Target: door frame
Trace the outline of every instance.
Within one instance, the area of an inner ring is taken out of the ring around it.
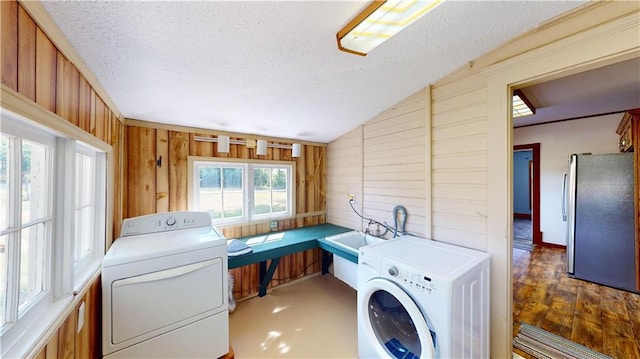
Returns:
[[[532,236],[534,245],[538,244],[539,245],[543,244],[542,239],[542,234],[540,230],[540,143],[531,143],[533,144],[513,145],[513,151],[526,150],[532,150],[533,171],[532,198],[532,213],[531,217],[532,223]]]
[[[632,10],[628,9],[625,3],[597,3],[610,11],[601,17],[596,17],[600,22],[593,26],[529,51],[494,64],[480,72],[485,76],[486,84],[487,146],[487,234],[486,251],[492,255],[491,266],[491,357],[507,357],[511,355],[513,331],[512,312],[513,283],[512,279],[512,243],[508,240],[513,236],[512,220],[513,216],[512,179],[513,127],[511,116],[511,102],[513,89],[527,86],[637,57],[640,49],[637,32],[637,6]],[[619,9],[622,13],[614,19],[607,17]]]

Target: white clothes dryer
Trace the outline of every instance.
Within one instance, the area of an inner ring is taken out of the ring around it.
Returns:
[[[228,292],[227,281],[227,252],[226,239],[212,226],[209,214],[205,212],[172,212],[125,219],[123,223],[120,238],[115,241],[103,260],[102,279],[103,319],[103,358],[216,358],[229,352]]]
[[[489,358],[489,254],[479,251],[416,237],[403,236],[393,240],[362,247],[359,252],[357,300],[358,334],[358,352],[360,358]]]

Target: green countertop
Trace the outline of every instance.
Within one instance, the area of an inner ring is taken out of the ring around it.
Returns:
[[[253,248],[253,253],[228,258],[228,265],[229,269],[236,268],[251,264],[257,263],[313,248],[319,247],[318,240],[330,236],[342,233],[353,231],[353,229],[327,223],[277,232],[273,232],[252,236],[237,238]],[[322,244],[322,249],[327,249]]]
[[[266,295],[268,285],[279,263],[281,257],[287,255],[319,247],[327,250],[327,244],[319,244],[319,240],[324,240],[325,237],[352,231],[352,229],[331,224],[330,223],[321,224],[277,232],[273,232],[252,236],[236,238],[253,248],[253,252],[235,257],[228,257],[228,268],[232,269],[252,264],[259,263],[260,277],[259,291],[258,294],[261,297]],[[325,259],[323,257],[322,274],[327,273],[331,258]],[[267,260],[272,260],[267,270]]]

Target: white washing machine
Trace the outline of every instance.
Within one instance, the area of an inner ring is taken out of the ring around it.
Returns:
[[[359,252],[357,300],[358,334],[358,352],[360,358],[489,358],[489,254],[483,252],[416,237],[403,236],[394,240],[362,247]]]
[[[123,223],[120,238],[115,241],[103,260],[102,280],[103,318],[103,358],[216,358],[229,352],[228,292],[227,281],[227,252],[226,239],[212,226],[209,214],[205,212],[172,212],[125,219]]]

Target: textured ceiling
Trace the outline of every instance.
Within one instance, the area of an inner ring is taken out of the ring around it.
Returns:
[[[321,142],[329,142],[363,123],[419,89],[442,78],[463,65],[550,18],[584,4],[580,1],[507,1],[445,2],[428,15],[363,57],[337,51],[335,34],[365,6],[368,2],[316,1],[286,2],[97,2],[43,1],[43,5],[126,118],[257,135]]]
[[[522,89],[525,95],[536,109],[536,115],[514,119],[514,126],[518,127],[556,121],[624,111],[629,109],[640,108],[640,57],[607,66],[542,83]]]

